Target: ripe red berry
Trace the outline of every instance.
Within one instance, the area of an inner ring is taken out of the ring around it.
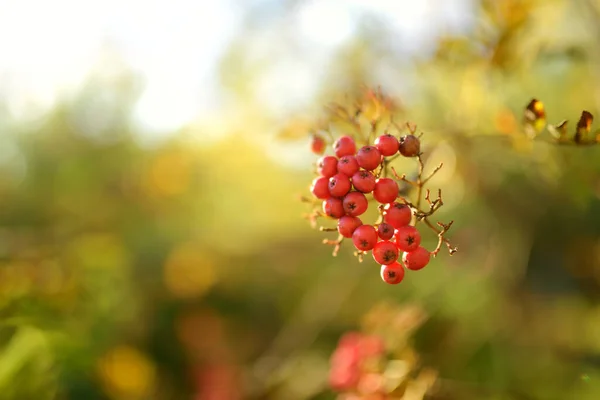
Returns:
[[[381,164],[382,158],[380,151],[376,147],[372,146],[364,146],[357,152],[356,157],[357,162],[360,167],[366,170],[373,170],[377,168]]]
[[[317,164],[318,173],[322,176],[329,178],[337,173],[337,165],[338,161],[336,157],[332,156],[327,156],[319,158]]]
[[[377,263],[384,265],[388,265],[394,263],[398,258],[398,248],[394,242],[388,241],[379,241],[373,249],[373,257]]]
[[[384,223],[379,224],[378,229],[378,233],[379,237],[383,240],[387,240],[391,239],[394,235],[394,227],[389,224],[384,222]]]
[[[388,134],[380,136],[376,139],[374,143],[377,148],[383,156],[391,156],[397,153],[399,148],[399,144],[398,140],[395,136]]]
[[[410,207],[404,204],[398,203],[394,203],[385,205],[383,216],[384,216],[384,222],[385,222],[391,225],[396,229],[398,229],[409,224],[411,220],[412,214]]]
[[[333,196],[338,197],[342,197],[348,193],[351,188],[351,184],[350,179],[346,174],[338,173],[329,179],[329,184],[328,182],[329,189],[329,193]]]
[[[416,250],[419,246],[421,241],[421,237],[419,232],[415,227],[410,225],[406,225],[399,228],[395,231],[396,244],[401,251],[410,252]]]
[[[402,260],[406,268],[413,270],[419,270],[425,267],[429,263],[430,259],[430,252],[423,247],[419,247],[413,251],[409,252],[404,252],[403,255]]]
[[[399,140],[399,151],[403,156],[408,157],[413,157],[417,156],[420,152],[420,139],[413,135],[404,135]]]
[[[328,216],[336,219],[340,218],[344,215],[343,204],[341,199],[333,197],[330,197],[323,202],[323,212]]]
[[[403,280],[405,273],[404,269],[400,263],[396,262],[389,265],[382,265],[380,271],[380,275],[383,281],[389,284],[398,284]]]
[[[361,170],[357,172],[352,176],[352,182],[355,189],[361,192],[366,193],[372,192],[375,189],[376,179],[374,175],[368,171]]]
[[[343,156],[338,160],[337,168],[338,172],[346,174],[347,176],[351,176],[355,174],[359,170],[359,166],[355,156]]]
[[[358,227],[362,225],[362,221],[357,217],[345,215],[340,218],[338,222],[337,228],[339,233],[343,236],[347,238],[351,238],[353,233]]]
[[[311,144],[311,151],[315,154],[319,155],[323,154],[323,153],[325,149],[325,140],[319,135],[314,134],[316,135],[312,135]]]
[[[378,202],[383,204],[390,203],[394,202],[398,196],[399,190],[397,183],[393,180],[389,178],[380,178],[376,180],[375,186],[373,192],[373,196]]]
[[[333,147],[335,153],[337,157],[342,157],[348,155],[352,155],[356,154],[356,145],[354,139],[350,136],[342,136],[334,142]]]
[[[347,215],[353,216],[357,216],[363,214],[367,210],[368,206],[368,201],[366,197],[363,193],[359,192],[350,192],[343,198],[343,204],[344,210]]]
[[[353,243],[358,250],[365,251],[371,250],[377,242],[377,232],[372,225],[360,225],[354,232],[352,236]]]
[[[314,196],[319,199],[326,199],[330,196],[328,184],[329,180],[325,177],[317,177],[313,179],[311,186],[311,191]]]

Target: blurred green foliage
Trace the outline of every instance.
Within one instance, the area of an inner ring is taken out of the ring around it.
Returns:
[[[427,169],[443,161],[446,167],[431,183],[444,189],[446,203],[438,218],[455,220],[451,237],[460,250],[453,258],[441,253],[427,268],[396,287],[384,286],[371,259],[360,265],[344,246],[336,259],[321,242],[323,236],[300,217],[307,209],[295,198],[306,192],[313,175],[307,137],[284,142],[273,133],[284,126],[305,128],[307,116],[278,115],[263,105],[255,83],[266,78],[277,58],[253,59],[253,12],[223,60],[221,83],[230,100],[220,140],[205,141],[211,125],[192,125],[159,144],[141,145],[130,115],[139,91],[129,72],[112,82],[92,79],[79,95],[35,121],[16,121],[1,110],[0,157],[0,399],[328,399],[336,396],[327,389],[328,358],[342,332],[360,328],[362,316],[385,299],[393,304],[419,304],[430,317],[414,335],[414,346],[427,365],[438,370],[444,399],[598,399],[600,395],[600,146],[577,148],[524,140],[519,129],[523,108],[533,96],[545,102],[549,121],[576,120],[583,109],[600,114],[600,1],[483,0],[473,6],[475,25],[466,34],[441,36],[433,53],[409,60],[388,46],[392,36],[383,25],[377,29],[362,28],[334,57],[306,114],[312,119],[326,102],[358,91],[362,84],[379,85],[402,101],[406,118],[418,124],[430,155]],[[288,34],[273,46],[286,49],[300,39]],[[294,10],[292,6],[275,12],[277,19]],[[267,20],[265,29],[277,29]]]

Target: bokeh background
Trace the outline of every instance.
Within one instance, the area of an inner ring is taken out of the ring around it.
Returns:
[[[573,127],[583,109],[600,114],[600,1],[596,0],[303,0],[142,1],[0,0],[0,399],[186,399],[209,400],[266,399],[333,399],[337,395],[328,388],[329,358],[341,334],[366,328],[374,318],[384,325],[390,313],[372,311],[417,306],[429,318],[410,338],[423,362],[438,372],[444,399],[600,399],[600,145],[581,148],[518,140],[522,110],[533,96],[545,102],[549,123],[569,119]],[[372,259],[359,264],[346,246],[335,259],[321,241],[327,235],[312,229],[302,216],[308,209],[297,197],[308,192],[316,156],[309,152],[308,124],[329,102],[359,91],[363,85],[378,86],[401,102],[405,116],[423,131],[431,167],[443,160],[445,167],[431,184],[444,190],[445,203],[438,218],[455,221],[450,237],[460,250],[452,258],[442,252],[425,270],[407,276],[399,286],[383,285]]]

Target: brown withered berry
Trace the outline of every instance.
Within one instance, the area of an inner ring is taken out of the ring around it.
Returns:
[[[403,156],[408,157],[417,157],[420,153],[420,139],[413,135],[404,135],[399,140],[399,151]]]

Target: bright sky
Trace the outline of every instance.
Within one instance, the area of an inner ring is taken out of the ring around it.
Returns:
[[[55,0],[0,0],[0,96],[7,99],[11,112],[18,117],[26,117],[32,105],[44,108],[51,106],[58,96],[74,92],[98,61],[99,51],[107,42],[117,48],[126,62],[144,77],[145,90],[136,110],[137,120],[149,130],[162,131],[176,129],[193,119],[210,114],[214,107],[212,99],[216,90],[214,75],[216,63],[238,28],[243,14],[239,4],[269,7],[273,0]],[[352,35],[358,16],[366,12],[382,13],[405,38],[413,38],[417,48],[421,39],[439,27],[464,26],[470,0],[305,0],[299,4],[294,21],[301,36],[315,48],[315,53],[327,53]],[[288,92],[291,99],[304,96],[311,87],[312,71],[306,68],[296,72],[295,86]],[[290,82],[289,75],[293,69],[283,63],[279,77],[273,76],[272,82]],[[264,89],[277,97],[281,92],[272,84]]]

